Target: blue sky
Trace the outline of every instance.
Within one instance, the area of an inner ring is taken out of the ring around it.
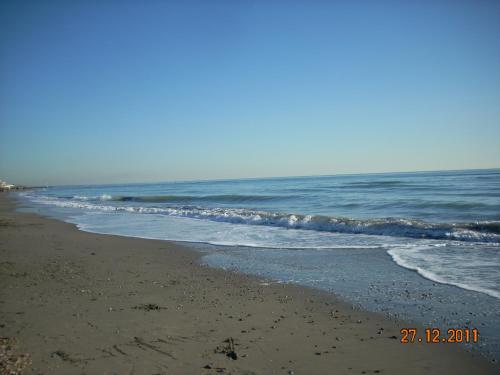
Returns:
[[[69,184],[159,181],[177,179],[198,179],[500,167],[500,1],[270,1],[262,2],[240,1],[140,1],[4,1],[0,2],[0,178],[22,184]]]

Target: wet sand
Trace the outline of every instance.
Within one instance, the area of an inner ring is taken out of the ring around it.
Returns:
[[[328,294],[303,287],[273,283],[267,280],[231,273],[198,265],[199,254],[187,247],[164,241],[138,239],[81,232],[73,225],[27,213],[13,212],[14,205],[5,193],[0,193],[0,333],[2,338],[0,368],[5,367],[7,348],[13,363],[19,354],[26,353],[29,357],[22,357],[20,366],[29,361],[23,373],[30,374],[364,374],[489,374],[499,373],[499,369],[477,354],[467,352],[457,344],[400,344],[400,328],[416,325],[393,320],[381,315],[358,310]]]

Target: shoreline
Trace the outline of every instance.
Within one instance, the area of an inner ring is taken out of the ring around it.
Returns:
[[[0,279],[3,286],[0,297],[0,336],[15,339],[19,351],[30,355],[32,366],[26,373],[39,374],[125,373],[134,374],[213,374],[217,373],[248,374],[272,373],[316,374],[337,373],[341,374],[452,373],[497,373],[498,369],[479,354],[466,351],[461,345],[401,344],[399,330],[409,325],[378,314],[360,310],[328,293],[297,285],[273,283],[257,277],[212,268],[199,264],[200,254],[186,245],[164,241],[90,233],[78,230],[74,225],[28,213],[14,212],[15,202],[4,193],[0,193]]]

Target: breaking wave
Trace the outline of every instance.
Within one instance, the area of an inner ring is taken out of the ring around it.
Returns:
[[[65,199],[73,199],[81,201],[104,201],[109,200],[119,202],[134,202],[157,203],[179,203],[202,202],[232,203],[243,202],[255,202],[275,200],[281,200],[294,198],[294,196],[259,195],[248,195],[228,194],[226,195],[206,195],[202,196],[180,195],[137,196],[129,196],[125,195],[121,196],[115,196],[105,195],[90,197],[83,196],[63,197],[59,197]]]
[[[239,208],[210,208],[195,206],[153,207],[111,205],[99,204],[82,200],[73,200],[44,197],[31,197],[35,202],[63,207],[105,211],[115,211],[148,214],[156,214],[238,224],[258,225],[338,233],[378,235],[427,239],[438,239],[477,242],[500,243],[500,221],[489,221],[465,223],[431,223],[419,220],[399,218],[385,218],[364,220],[318,215],[303,215],[261,211]],[[118,203],[134,200],[134,202],[167,202],[169,198],[182,199],[177,196],[161,196],[162,201],[158,200],[159,197],[121,197],[104,198]],[[220,195],[221,199],[242,199],[242,197],[258,197],[256,196],[229,196]],[[215,196],[210,196],[212,202]],[[261,200],[263,196],[258,196]]]

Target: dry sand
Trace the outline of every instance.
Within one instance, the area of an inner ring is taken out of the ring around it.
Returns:
[[[477,354],[471,354],[455,344],[401,344],[399,330],[409,325],[377,314],[357,310],[328,294],[297,286],[280,284],[201,266],[198,262],[199,255],[188,248],[164,241],[138,239],[81,232],[72,225],[32,214],[13,212],[14,205],[5,193],[0,193],[0,332],[2,340],[1,368],[6,366],[6,350],[13,363],[17,358],[21,367],[26,363],[26,357],[15,357],[16,353],[27,353],[31,362],[24,371],[29,374],[286,374],[494,374],[500,370]]]

